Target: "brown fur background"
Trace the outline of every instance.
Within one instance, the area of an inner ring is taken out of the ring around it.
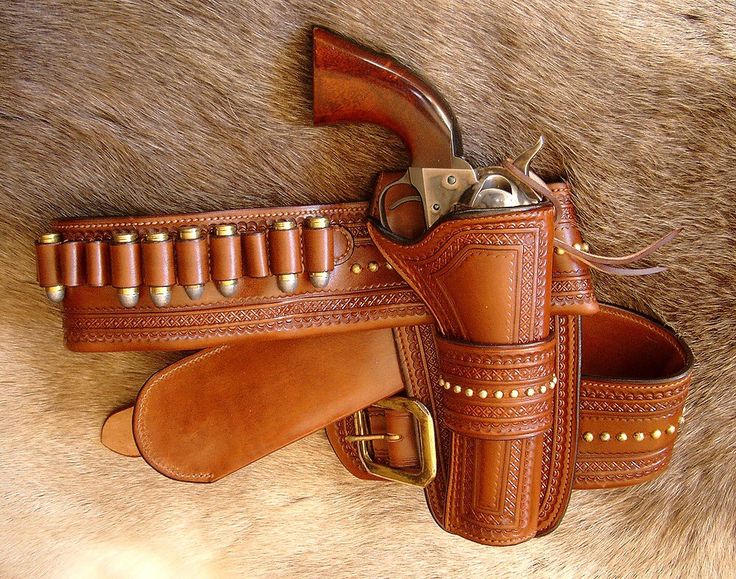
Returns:
[[[4,2],[0,14],[0,358],[0,573],[3,577],[352,576],[594,576],[598,577],[733,576],[736,565],[736,388],[736,217],[733,186],[736,181],[736,10],[729,2],[576,0],[396,2],[386,0],[237,2],[221,1],[73,2]],[[338,464],[322,434],[313,435],[212,486],[174,483],[139,461],[117,457],[98,444],[99,429],[108,412],[130,402],[146,376],[178,356],[171,354],[74,354],[63,350],[59,315],[34,284],[32,241],[55,216],[139,214],[356,199],[365,197],[378,170],[403,168],[407,161],[397,138],[370,126],[315,129],[310,126],[310,25],[323,24],[396,56],[424,74],[450,102],[463,129],[466,157],[485,164],[522,149],[543,132],[550,143],[537,167],[545,177],[566,176],[574,185],[587,239],[601,253],[622,254],[677,226],[684,232],[655,259],[670,268],[666,274],[642,279],[597,278],[600,297],[661,317],[690,342],[698,360],[684,427],[670,471],[652,483],[632,489],[575,493],[563,525],[551,535],[516,547],[486,548],[444,533],[433,524],[419,490],[353,480]]]

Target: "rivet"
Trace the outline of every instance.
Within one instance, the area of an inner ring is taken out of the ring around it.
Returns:
[[[640,442],[644,440],[645,436],[646,435],[642,432],[635,432],[633,435],[634,440],[638,442]]]
[[[446,383],[447,382],[443,379],[445,378],[440,377],[439,380],[439,385],[444,387]]]
[[[519,394],[518,390],[514,389],[512,391],[511,389],[510,396],[512,398],[516,398],[520,395]]]
[[[452,387],[451,386],[450,382],[446,382],[444,385],[444,389],[447,390],[448,390]]]
[[[531,396],[535,394],[535,392],[534,388],[528,388],[525,392],[527,396]]]
[[[586,252],[588,252],[590,249],[590,247],[588,243],[587,242],[583,242],[582,245],[582,250]]]
[[[557,384],[559,380],[556,374],[553,374],[552,378],[551,380],[552,384]]]
[[[589,432],[585,432],[583,435],[583,439],[587,442],[591,442],[594,440],[594,436],[593,433]]]
[[[682,425],[685,421],[685,419],[684,415],[682,415],[678,417],[678,424]]]
[[[625,432],[621,432],[617,434],[616,439],[621,442],[623,442],[627,440],[628,438],[627,434]]]
[[[555,250],[554,250],[556,254],[561,255],[565,254],[565,250],[561,248],[557,247],[556,246]]]
[[[489,393],[485,390],[480,390],[478,395],[479,395],[480,398],[483,399],[487,398],[488,394]]]
[[[676,427],[673,425],[669,425],[666,429],[666,433],[670,435],[674,434],[676,430]]]
[[[458,393],[459,393],[462,391],[462,387],[458,385],[455,385],[453,388],[453,392]]]
[[[547,390],[547,386],[545,385],[541,385],[539,389],[540,393],[545,394]]]
[[[393,266],[389,263],[386,263],[385,265],[386,269],[391,270],[393,270]]]
[[[359,274],[361,273],[363,268],[362,267],[359,263],[356,263],[351,266],[351,272],[354,274]]]
[[[369,271],[373,272],[377,272],[379,268],[379,267],[378,263],[372,261],[368,263],[368,267]]]
[[[660,438],[662,434],[661,430],[657,429],[651,433],[652,438],[655,439],[655,440]]]
[[[576,250],[581,250],[582,248],[581,244],[579,243],[574,243],[573,246]]]
[[[474,393],[473,389],[469,388],[468,387],[465,391],[465,396],[468,397],[472,397]]]
[[[503,398],[504,394],[503,391],[499,390],[498,390],[494,392],[494,396],[496,399],[500,399]]]
[[[601,441],[605,442],[609,441],[611,437],[610,433],[606,432],[602,432],[599,436],[599,437]]]

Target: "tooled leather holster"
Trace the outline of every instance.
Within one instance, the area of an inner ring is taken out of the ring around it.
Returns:
[[[625,309],[596,303],[589,265],[621,273],[638,255],[618,259],[594,256],[580,234],[569,188],[565,183],[545,185],[517,163],[508,163],[493,173],[474,173],[468,191],[433,217],[432,180],[412,181],[420,172],[380,175],[373,202],[132,218],[63,220],[37,242],[39,281],[53,300],[63,302],[65,344],[76,351],[199,350],[153,375],[141,389],[134,406],[111,415],[102,430],[103,443],[122,454],[142,457],[157,471],[175,480],[211,483],[316,430],[325,428],[340,461],[359,478],[395,480],[424,487],[432,516],[445,530],[489,546],[515,544],[554,529],[563,516],[572,489],[624,486],[650,481],[667,467],[680,426],[693,361],[689,349],[670,329]],[[374,73],[344,64],[357,54],[362,67],[373,57],[384,72],[395,64],[318,28],[315,32],[315,120],[320,123],[360,120],[378,122],[397,131],[409,146],[415,167],[430,139],[415,142],[401,120],[365,113],[354,94],[386,100],[387,78],[377,79],[369,90],[349,83]],[[446,187],[466,174],[457,160],[441,174],[437,155],[432,169]],[[533,202],[496,207],[497,198],[525,192]],[[397,199],[406,184],[421,192],[419,205]],[[419,89],[391,96],[391,110],[399,110]],[[498,187],[500,174],[514,187]],[[477,205],[478,193],[492,199]]]

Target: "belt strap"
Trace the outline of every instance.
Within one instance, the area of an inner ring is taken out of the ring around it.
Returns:
[[[366,202],[160,216],[62,220],[54,222],[52,243],[37,243],[39,283],[48,289],[62,287],[64,335],[67,347],[77,351],[160,350],[191,350],[251,339],[268,340],[333,332],[367,330],[433,322],[423,302],[382,256],[369,237],[366,225],[370,208]],[[598,311],[589,270],[564,251],[555,252],[552,286],[552,314],[586,314]],[[578,247],[586,246],[575,224],[575,214],[567,184],[551,184],[564,208],[554,236]],[[331,237],[310,238],[309,217],[321,216],[330,221]],[[329,280],[324,287],[315,287],[314,276],[331,261]],[[297,225],[289,239],[272,235],[285,220]],[[129,290],[137,290],[139,298],[132,308],[120,304]],[[157,307],[155,291],[163,287],[170,291],[167,304]],[[283,276],[290,274],[295,269],[296,285],[284,292]],[[377,189],[397,175],[385,174],[378,179]],[[201,233],[197,240],[186,239],[193,227]],[[224,282],[238,282],[229,294]],[[218,235],[234,225],[228,236]],[[200,294],[191,290],[201,284]]]

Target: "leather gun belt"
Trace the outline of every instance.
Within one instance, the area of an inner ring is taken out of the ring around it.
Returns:
[[[103,430],[103,442],[120,453],[141,456],[159,472],[179,480],[210,483],[299,438],[324,427],[340,459],[355,476],[372,479],[382,472],[403,473],[410,479],[426,466],[415,414],[382,401],[402,392],[431,411],[435,430],[430,445],[437,448],[437,475],[424,481],[430,511],[443,528],[484,544],[513,544],[553,529],[562,517],[572,489],[635,485],[655,477],[667,466],[679,428],[693,360],[689,350],[672,331],[636,313],[596,303],[588,267],[565,250],[553,254],[549,328],[526,343],[484,348],[439,336],[430,309],[378,249],[369,235],[367,202],[137,218],[64,220],[53,224],[54,233],[37,244],[40,283],[49,293],[63,288],[64,335],[68,348],[80,351],[158,350],[202,350],[153,375],[143,387],[134,406],[111,416]],[[584,247],[566,184],[554,184],[563,211],[555,226],[555,237],[574,247]],[[477,486],[467,474],[480,466],[487,484]]]

